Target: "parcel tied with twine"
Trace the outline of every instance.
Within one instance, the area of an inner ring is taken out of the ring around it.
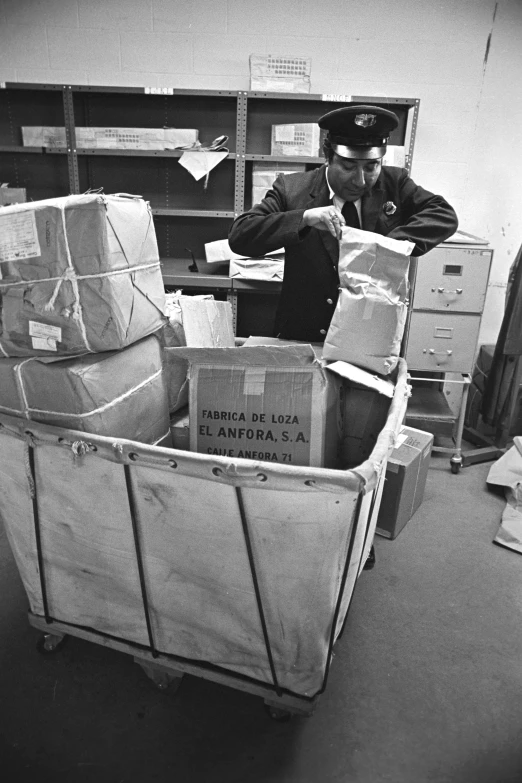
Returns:
[[[371,232],[348,227],[343,230],[340,242],[339,275],[341,287],[337,304],[325,341],[323,355],[324,359],[345,361],[371,371],[386,375],[393,371],[397,365],[407,312],[409,258],[415,244],[404,240],[397,240]]]
[[[124,194],[108,195],[89,193],[10,206],[0,210],[0,356],[74,355],[121,349],[154,332],[164,324],[165,296],[155,232],[149,205],[141,197]]]

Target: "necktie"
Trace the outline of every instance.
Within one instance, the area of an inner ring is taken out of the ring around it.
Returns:
[[[342,208],[342,214],[346,221],[346,225],[352,227],[360,229],[360,223],[356,207],[354,203],[346,200]]]

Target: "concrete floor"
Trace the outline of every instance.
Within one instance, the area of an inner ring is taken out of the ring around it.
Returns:
[[[417,514],[395,541],[377,538],[377,568],[361,575],[343,638],[337,643],[328,686],[313,716],[278,724],[265,715],[260,698],[187,676],[176,694],[158,691],[129,656],[72,637],[59,654],[42,656],[34,649],[39,635],[26,621],[27,602],[3,529],[0,535],[0,609],[3,631],[0,643],[0,755],[6,782],[127,783],[402,783],[512,783],[522,781],[522,560],[519,554],[492,545],[504,503],[502,496],[488,492],[485,485],[489,464],[476,465],[452,476],[446,457],[433,456],[424,501]]]

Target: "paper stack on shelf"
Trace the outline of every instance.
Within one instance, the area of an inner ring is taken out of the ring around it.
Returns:
[[[75,127],[76,145],[81,148],[143,150],[172,150],[192,145],[198,143],[198,129],[110,127]],[[23,145],[34,147],[61,147],[66,146],[66,136],[65,127],[33,126],[22,126]]]

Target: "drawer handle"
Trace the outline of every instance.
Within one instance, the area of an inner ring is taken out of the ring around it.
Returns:
[[[428,353],[431,355],[438,355],[451,356],[453,352],[452,350],[440,351],[438,352],[434,350],[436,349],[423,349],[424,354]]]
[[[463,293],[463,289],[447,290],[443,287],[439,287],[438,289],[434,288],[430,289],[434,292],[437,291],[438,293],[453,294],[459,294],[459,295]]]

